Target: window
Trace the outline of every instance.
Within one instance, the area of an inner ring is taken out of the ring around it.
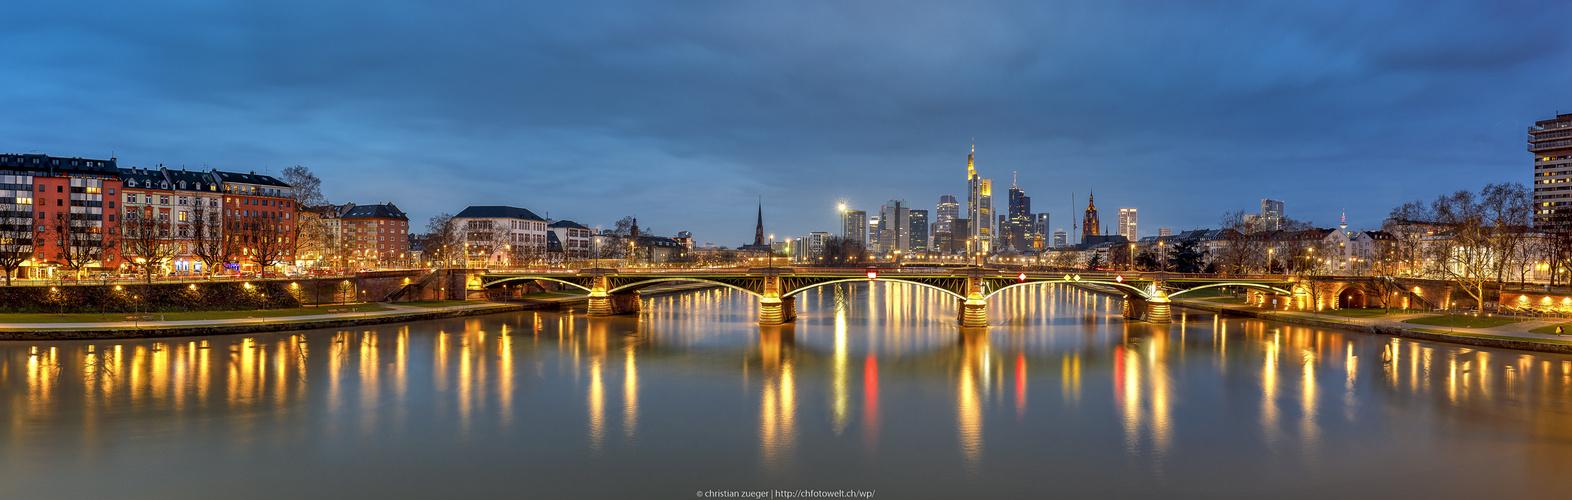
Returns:
[[[43,185],[38,185],[38,192],[45,192],[45,186]]]
[[[57,186],[57,193],[62,192],[64,192],[64,186]]]
[[[113,188],[108,188],[108,194],[110,195],[114,195],[115,193],[115,189]]]
[[[108,207],[111,208],[115,208],[115,202],[111,201],[108,202]]]

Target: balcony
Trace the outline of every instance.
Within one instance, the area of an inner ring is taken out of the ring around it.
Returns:
[[[1563,131],[1547,132],[1536,134],[1532,134],[1527,138],[1530,142],[1572,137],[1572,130],[1565,130]]]
[[[1552,130],[1568,128],[1572,128],[1572,120],[1566,121],[1559,121],[1541,125],[1533,125],[1528,127],[1527,129],[1530,134],[1547,130]]]
[[[1572,148],[1572,139],[1567,140],[1562,140],[1538,143],[1530,143],[1528,146],[1528,151],[1535,152],[1558,149],[1563,149]]]

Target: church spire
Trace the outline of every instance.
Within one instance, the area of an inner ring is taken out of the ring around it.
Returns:
[[[764,238],[764,233],[762,219],[762,197],[760,197],[758,212],[758,216],[756,228],[756,233],[754,243],[755,246],[761,246],[765,245]]]

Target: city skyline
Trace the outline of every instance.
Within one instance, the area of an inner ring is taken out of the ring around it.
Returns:
[[[1266,5],[1238,8],[1196,4],[1052,6],[885,4],[720,5],[674,10],[636,4],[509,6],[475,3],[399,9],[270,5],[192,9],[176,4],[7,5],[7,18],[28,20],[0,34],[0,58],[16,77],[1,84],[0,111],[29,118],[0,124],[1,152],[118,159],[126,167],[166,166],[271,173],[298,163],[320,174],[334,202],[398,199],[417,228],[433,215],[476,204],[520,206],[603,227],[630,213],[665,232],[692,231],[698,241],[730,246],[750,240],[754,202],[762,195],[772,232],[782,239],[837,227],[836,200],[871,213],[887,199],[919,200],[923,210],[940,194],[965,195],[955,171],[975,137],[979,172],[996,182],[1012,171],[1047,213],[1079,208],[1064,201],[1096,189],[1107,207],[1141,206],[1146,227],[1212,228],[1221,215],[1269,198],[1293,204],[1293,217],[1330,227],[1346,207],[1351,227],[1374,228],[1395,205],[1494,182],[1531,182],[1522,150],[1525,126],[1572,107],[1560,84],[1568,78],[1569,36],[1554,25],[1572,6],[1478,2],[1431,8],[1430,3]],[[486,16],[444,16],[449,10]]]

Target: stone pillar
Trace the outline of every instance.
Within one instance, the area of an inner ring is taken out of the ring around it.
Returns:
[[[796,317],[795,302],[795,297],[781,297],[779,271],[770,270],[765,272],[764,281],[764,293],[760,300],[760,313],[759,322],[760,326],[779,325],[794,322]]]
[[[608,286],[606,276],[596,276],[590,291],[588,299],[587,316],[609,316],[615,314],[608,291]]]
[[[986,309],[986,302],[979,292],[972,292],[967,299],[960,303],[958,314],[958,326],[965,328],[986,328],[988,325],[988,321]]]
[[[1158,288],[1154,288],[1155,294],[1146,301],[1147,305],[1145,313],[1145,321],[1152,323],[1166,324],[1172,322],[1171,303],[1166,292]]]
[[[980,270],[967,270],[967,296],[959,305],[957,324],[963,328],[984,328],[988,326],[988,322],[985,297],[982,293],[984,279],[986,274]]]

